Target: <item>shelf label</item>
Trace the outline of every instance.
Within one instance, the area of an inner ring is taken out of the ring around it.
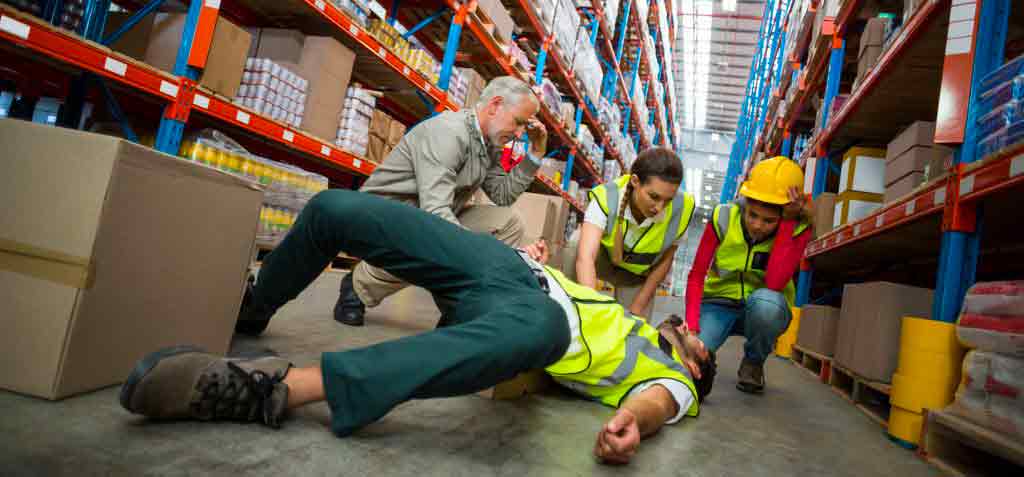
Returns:
[[[861,226],[862,225],[858,224],[854,226],[853,233],[854,237],[856,237],[860,235],[861,230]]]
[[[353,167],[358,168],[360,168],[362,163],[363,162],[359,159],[353,159],[352,161]]]
[[[247,113],[243,111],[239,110],[236,114],[236,119],[240,122],[248,125],[250,121],[250,115]]]
[[[881,228],[884,223],[884,215],[880,215],[876,217],[876,219],[875,224],[876,228]]]
[[[205,0],[204,2],[204,6],[215,9],[219,9],[221,5],[221,0]]]
[[[945,203],[946,194],[946,190],[944,188],[936,191],[934,198],[934,205],[940,205]]]
[[[1024,173],[1024,156],[1018,156],[1011,161],[1009,172],[1009,177],[1014,177],[1023,173]]]
[[[974,187],[975,177],[973,174],[962,179],[960,184],[959,193],[961,197],[974,191]]]
[[[113,58],[107,57],[104,63],[104,69],[120,76],[125,76],[127,69],[127,64]]]
[[[404,76],[408,76],[410,74],[410,70],[407,66],[403,66],[402,72]]]
[[[349,29],[348,29],[351,34],[355,36],[358,36],[359,30],[359,28],[354,24],[350,24]]]
[[[7,16],[2,16],[0,19],[0,30],[23,39],[28,39],[30,31],[30,26]]]
[[[286,141],[290,142],[294,142],[294,137],[295,137],[293,132],[286,129],[285,129],[282,134],[282,138]]]
[[[205,109],[209,108],[210,99],[207,97],[199,94],[195,94],[193,100],[193,104],[201,108]]]
[[[327,146],[325,145],[321,145],[321,154],[329,157],[331,153],[331,149]]]
[[[324,1],[322,0],[316,0],[315,5],[318,10],[323,11],[325,10],[326,5]]]
[[[906,204],[905,207],[905,215],[910,216],[914,214],[916,207],[916,200],[912,200]]]
[[[377,52],[380,57],[386,59],[387,57],[387,50],[383,46],[379,46]]]
[[[178,86],[166,81],[161,80],[160,88],[160,92],[172,97],[177,97],[178,93]]]

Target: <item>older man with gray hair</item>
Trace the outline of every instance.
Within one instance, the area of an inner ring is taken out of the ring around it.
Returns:
[[[528,84],[511,76],[497,77],[485,87],[476,106],[456,112],[444,112],[413,127],[364,183],[360,191],[408,203],[472,231],[489,234],[513,247],[519,246],[524,233],[523,221],[516,212],[509,208],[533,181],[547,147],[547,130],[536,118],[540,105]],[[334,309],[336,321],[353,326],[363,326],[366,306],[372,307],[406,286],[404,282],[382,269],[361,261],[342,281],[339,299]],[[526,159],[508,173],[500,165],[501,147],[526,132],[530,146]],[[240,332],[257,335],[263,332],[273,312],[259,313],[260,307],[249,306],[250,313],[243,313],[235,329]],[[468,205],[470,197],[481,188],[496,205]]]

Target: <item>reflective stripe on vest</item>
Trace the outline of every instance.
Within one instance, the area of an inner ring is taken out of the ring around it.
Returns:
[[[705,281],[704,298],[724,298],[740,301],[744,300],[757,289],[764,288],[766,269],[755,269],[752,265],[757,254],[770,254],[774,245],[774,237],[766,241],[752,245],[747,242],[742,223],[743,208],[736,204],[728,203],[717,206],[713,214],[714,229],[719,236],[719,244],[713,259],[712,270]],[[790,279],[782,291],[789,305],[793,306],[795,299],[795,287]],[[806,230],[810,224],[802,221],[794,230],[793,235],[797,236]]]
[[[680,382],[690,389],[695,399],[686,413],[691,416],[697,415],[699,408],[696,398],[697,394],[688,370],[679,360],[676,352],[669,356],[657,346],[659,332],[640,318],[631,315],[611,298],[569,280],[557,270],[545,266],[546,273],[553,278],[551,287],[560,286],[573,302],[579,324],[579,332],[572,337],[572,350],[545,370],[562,384],[590,398],[611,406],[619,406],[621,402],[636,385],[655,379],[669,379]]]
[[[695,208],[693,199],[680,189],[675,195],[670,205],[670,218],[664,230],[658,251],[636,251],[635,247],[642,246],[643,234],[634,246],[634,251],[623,250],[623,263],[615,265],[636,274],[644,274],[667,253],[675,240],[683,234],[688,226]],[[622,197],[630,176],[626,175],[614,181],[600,186],[591,191],[599,205],[603,207],[607,218],[602,239],[602,244],[611,256],[611,251],[614,246],[614,235],[616,226],[620,226],[618,215]],[[663,226],[655,223],[647,229]]]

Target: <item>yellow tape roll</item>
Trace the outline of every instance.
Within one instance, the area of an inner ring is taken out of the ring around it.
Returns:
[[[781,357],[786,358],[790,358],[792,354],[793,345],[795,344],[795,340],[791,339],[785,339],[784,337],[780,337],[776,343],[775,350],[775,354]]]
[[[896,372],[893,376],[890,401],[893,406],[909,411],[921,413],[923,408],[934,409],[940,409],[952,402],[956,388],[957,382],[947,382],[931,381],[905,376]]]
[[[960,349],[953,354],[924,351],[914,348],[900,348],[897,372],[907,377],[918,378],[931,381],[948,382],[955,382],[959,380],[960,370],[964,356]]]
[[[923,423],[923,415],[893,406],[891,410],[888,428],[888,433],[893,436],[904,441],[915,444],[919,444]]]
[[[955,324],[907,316],[902,319],[900,349],[912,349],[929,352],[952,354],[963,353],[963,348],[959,345],[956,335]]]

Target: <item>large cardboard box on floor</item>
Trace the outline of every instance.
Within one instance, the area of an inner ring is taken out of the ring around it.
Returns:
[[[807,350],[829,357],[834,356],[840,313],[840,308],[816,305],[805,305],[801,310],[801,319],[796,343],[801,347]]]
[[[248,181],[112,137],[12,120],[0,120],[0,142],[6,147],[0,184],[0,202],[10,206],[0,209],[0,303],[4,303],[0,349],[0,388],[53,400],[119,383],[143,355],[163,347],[185,344],[199,345],[214,353],[226,353],[233,332],[257,228],[263,193]]]
[[[523,245],[528,245],[542,238],[547,239],[553,235],[557,210],[553,202],[546,195],[533,193],[522,193],[512,206],[520,215],[525,225]]]
[[[902,319],[906,316],[930,317],[933,295],[933,290],[886,282],[870,282],[866,283],[846,285],[844,289],[836,351],[837,362],[865,379],[889,383],[897,366]]]
[[[300,127],[318,137],[328,139],[335,137],[347,89],[350,81],[356,54],[332,37],[320,36],[305,36],[296,30],[264,28],[254,30],[249,56],[271,59],[284,64],[309,82],[304,114]]]
[[[231,98],[235,96],[241,81],[247,55],[251,41],[251,35],[242,28],[235,25],[222,17],[218,16],[205,67],[201,74],[199,83],[219,94]],[[144,61],[158,68],[172,72],[182,38],[186,15],[177,13],[157,13],[154,22],[152,35],[146,49]]]

